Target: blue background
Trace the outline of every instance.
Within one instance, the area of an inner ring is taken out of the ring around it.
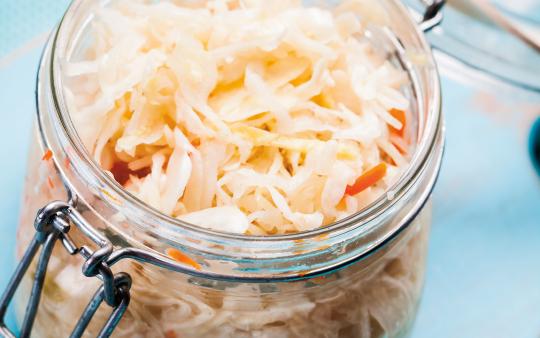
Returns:
[[[435,210],[425,293],[412,338],[540,338],[540,181],[529,160],[526,146],[529,127],[540,114],[540,95],[521,91],[500,85],[479,86],[475,80],[442,66],[445,114],[447,122],[447,150],[441,177],[435,192]],[[0,289],[3,289],[14,266],[14,243],[31,126],[35,112],[34,99],[34,86],[39,55],[46,35],[58,20],[67,4],[67,0],[0,0],[0,132],[0,157],[3,163],[0,181]]]

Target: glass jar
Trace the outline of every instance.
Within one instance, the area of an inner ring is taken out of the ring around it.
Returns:
[[[75,329],[76,334],[95,338],[105,325],[102,334],[106,337],[116,325],[115,337],[401,337],[406,335],[414,320],[422,289],[431,213],[429,198],[439,171],[444,143],[439,78],[430,48],[418,26],[409,16],[405,7],[398,0],[385,0],[373,5],[384,11],[370,26],[368,35],[388,54],[391,61],[408,71],[411,84],[406,92],[413,104],[416,152],[407,171],[392,188],[366,209],[327,227],[311,232],[271,237],[240,236],[210,231],[167,217],[138,200],[98,167],[85,150],[75,130],[64,100],[62,69],[63,60],[74,58],[84,46],[86,29],[91,21],[92,7],[106,5],[107,1],[75,0],[47,45],[41,63],[37,87],[38,116],[30,153],[24,201],[17,241],[19,258],[24,260],[20,272],[30,265],[22,280],[16,306],[24,337],[33,321],[33,337],[65,337]],[[42,245],[40,262],[30,260]],[[172,249],[180,257],[173,261],[167,253]],[[33,223],[38,231],[34,238]]]

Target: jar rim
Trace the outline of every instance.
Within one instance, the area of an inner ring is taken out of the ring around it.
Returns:
[[[324,227],[309,231],[275,236],[250,236],[214,231],[184,222],[166,215],[151,207],[127,191],[117,182],[103,171],[87,151],[78,135],[65,101],[60,66],[63,57],[62,53],[68,49],[70,33],[66,27],[76,11],[87,0],[73,0],[52,38],[52,43],[49,72],[55,117],[58,121],[72,150],[71,155],[80,159],[85,171],[89,173],[95,180],[103,183],[112,194],[121,201],[124,207],[129,206],[128,210],[136,210],[151,219],[169,234],[181,231],[199,239],[207,239],[211,241],[228,241],[240,246],[255,242],[258,247],[278,248],[289,247],[300,241],[306,241],[317,239],[317,247],[320,249],[334,243],[342,235],[353,229],[362,229],[373,220],[381,217],[389,209],[399,202],[417,181],[429,164],[435,152],[435,148],[443,134],[440,79],[431,50],[423,33],[408,13],[406,7],[398,0],[388,0],[405,16],[409,26],[414,27],[414,35],[421,47],[421,52],[426,53],[429,72],[430,96],[426,98],[426,121],[414,155],[406,171],[388,192],[381,196],[369,206],[348,217]],[[394,236],[407,225],[412,216],[404,220],[400,225],[395,227],[389,237]],[[426,200],[434,185],[434,180],[427,189]],[[441,160],[437,157],[438,164],[436,173]],[[418,108],[418,114],[424,113]],[[420,211],[421,207],[410,215]],[[419,201],[422,206],[426,201]],[[362,231],[356,233],[361,235]]]

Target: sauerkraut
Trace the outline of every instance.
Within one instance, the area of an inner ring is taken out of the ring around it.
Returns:
[[[367,258],[346,268],[323,277],[284,283],[236,283],[193,277],[141,263],[125,261],[115,266],[115,271],[126,271],[134,280],[131,292],[131,302],[113,337],[124,338],[307,338],[388,338],[404,337],[412,325],[422,289],[432,205],[428,204],[403,233],[394,241]],[[81,272],[82,259],[69,255],[61,245],[57,245],[50,262],[32,337],[45,338],[67,337],[101,282],[96,278],[85,278]],[[36,211],[50,200],[65,199],[65,191],[51,161],[43,161],[37,140],[33,144],[28,180],[25,193],[25,205],[18,234],[18,256],[22,257],[23,252],[33,237],[32,218]],[[88,338],[96,337],[111,310],[102,306],[83,337]],[[33,272],[25,276],[18,305],[18,318],[21,323],[33,280]],[[86,209],[82,215],[93,223],[99,218]],[[77,243],[87,243],[75,232]]]
[[[368,1],[345,1],[335,8],[309,7],[296,0],[131,1],[119,0],[97,10],[89,33],[94,37],[77,61],[66,61],[63,67],[67,80],[65,89],[72,116],[82,140],[97,162],[131,193],[165,214],[212,230],[255,235],[282,234],[313,230],[357,212],[372,202],[392,185],[408,163],[408,138],[404,131],[409,102],[400,90],[407,82],[407,76],[382,55],[363,34],[367,22],[358,12],[358,7],[370,7],[369,13],[380,19],[380,7]],[[383,176],[355,194],[345,193],[365,172],[382,163],[386,164]]]
[[[409,164],[411,148],[409,101],[404,94],[408,77],[365,37],[368,24],[387,24],[387,14],[377,1],[363,0],[340,1],[336,7],[310,6],[296,0],[173,0],[167,1],[113,0],[104,8],[98,6],[79,56],[61,62],[66,100],[81,139],[97,163],[128,191],[164,214],[206,228],[224,232],[267,236],[315,230],[361,210],[390,188]],[[404,336],[412,323],[421,294],[430,221],[431,207],[428,203],[404,232],[365,259],[325,276],[282,283],[241,283],[191,276],[128,260],[114,266],[115,271],[127,271],[134,279],[129,307],[113,336],[118,337],[184,338],[313,338],[376,338]],[[81,275],[82,258],[68,255],[59,244],[50,261],[33,336],[46,338],[68,336],[100,282]],[[39,208],[53,200],[65,200],[66,193],[50,151],[41,148],[35,134],[17,243],[19,258],[33,236],[32,219]],[[142,232],[125,236],[100,213],[108,209],[91,191],[89,199],[81,199],[81,214],[117,247],[132,245],[165,253],[163,247],[171,245]],[[111,311],[102,307],[84,337],[95,337]],[[34,265],[24,280],[22,298],[30,293]],[[74,229],[69,232],[78,244],[91,244]],[[74,166],[67,162],[61,170],[77,177]],[[19,319],[27,303],[19,299]]]

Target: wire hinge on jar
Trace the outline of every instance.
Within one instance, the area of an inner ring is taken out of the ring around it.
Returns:
[[[114,309],[97,337],[109,337],[123,316],[130,302],[131,277],[125,273],[114,274],[106,261],[113,252],[113,244],[87,223],[79,212],[70,204],[63,202],[52,202],[39,211],[34,223],[36,232],[32,240],[0,300],[0,336],[12,338],[16,336],[5,326],[5,316],[9,305],[24,276],[42,246],[33,280],[32,288],[21,327],[19,337],[25,338],[30,336],[37,312],[43,288],[47,267],[56,243],[59,239],[70,255],[81,255],[85,260],[82,271],[86,277],[97,277],[104,283],[96,292],[84,311],[71,334],[72,338],[81,337],[103,301]],[[77,246],[69,235],[72,223],[97,245],[98,249],[94,251],[86,246]]]
[[[443,20],[443,15],[442,10],[446,3],[446,0],[420,0],[425,6],[423,14],[417,14],[420,18],[418,23],[421,29],[425,32],[429,31],[435,27],[441,24]]]

